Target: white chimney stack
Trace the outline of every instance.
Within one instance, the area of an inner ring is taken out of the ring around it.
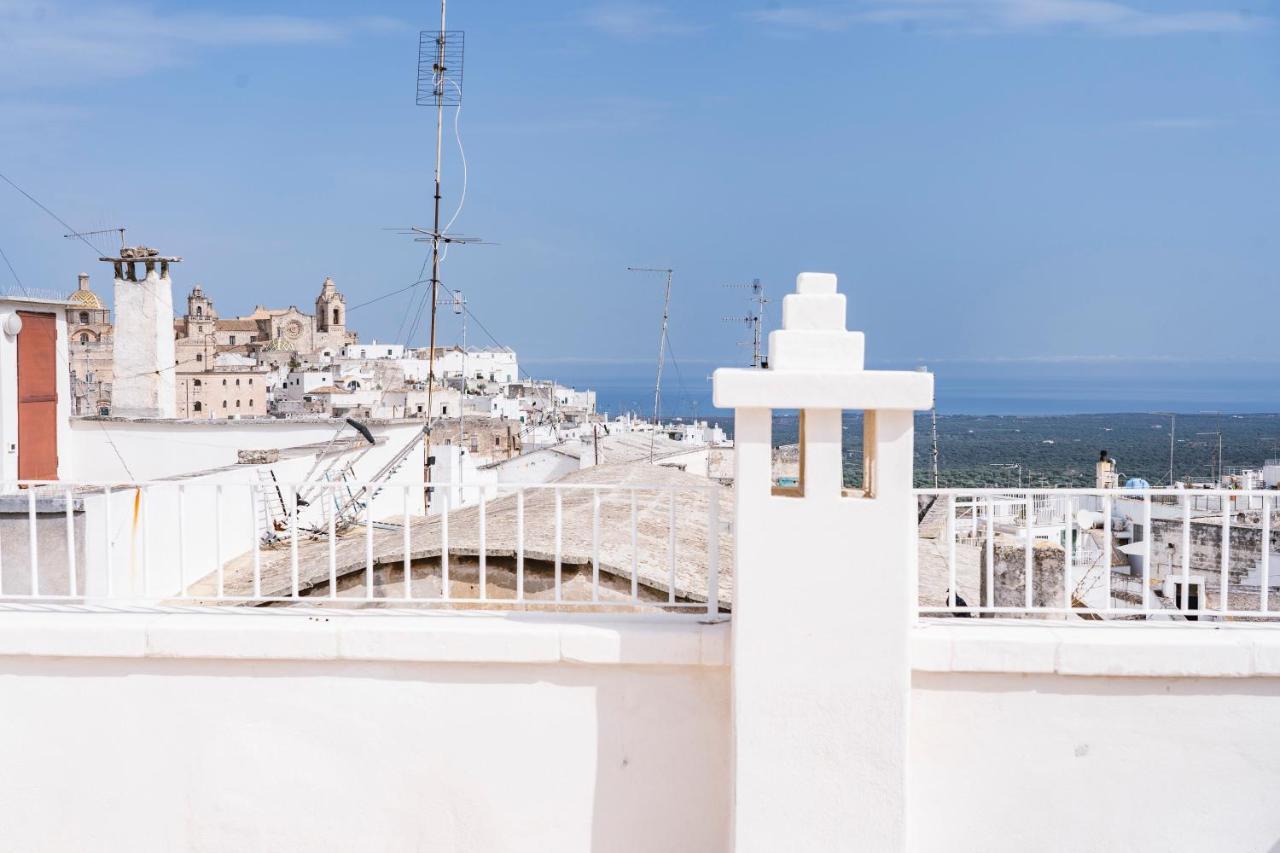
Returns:
[[[115,325],[113,337],[114,376],[111,411],[113,415],[135,418],[175,418],[177,413],[174,369],[176,363],[174,334],[172,286],[168,264],[182,261],[181,257],[161,257],[156,250],[145,247],[122,248],[119,257],[100,258],[115,265],[114,297]],[[139,265],[144,275],[139,278]]]

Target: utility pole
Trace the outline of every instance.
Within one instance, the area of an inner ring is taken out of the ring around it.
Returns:
[[[667,340],[669,317],[669,311],[673,272],[672,268],[656,268],[626,267],[630,272],[666,273],[666,283],[658,354],[654,401],[654,421],[650,444],[649,463],[654,462],[656,433],[658,428],[660,415],[661,383],[665,352],[667,347]]]

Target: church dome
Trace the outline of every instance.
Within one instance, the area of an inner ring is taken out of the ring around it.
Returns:
[[[80,307],[98,310],[105,310],[105,306],[100,299],[89,287],[89,275],[81,272],[78,276],[78,288],[67,297],[68,301]]]
[[[92,290],[77,290],[68,296],[68,301],[82,307],[104,311],[105,307],[98,296]]]

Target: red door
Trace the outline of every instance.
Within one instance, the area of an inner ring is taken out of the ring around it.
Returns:
[[[54,314],[18,311],[23,324],[17,339],[18,405],[18,477],[24,480],[57,480],[57,461],[56,319]]]

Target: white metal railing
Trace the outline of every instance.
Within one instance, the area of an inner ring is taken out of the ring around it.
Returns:
[[[293,604],[545,608],[587,607],[619,609],[653,608],[715,616],[721,611],[720,558],[726,529],[721,522],[722,486],[654,484],[448,484],[433,494],[429,486],[352,481],[248,482],[241,480],[220,482],[73,483],[38,481],[0,484],[0,607],[142,607]],[[473,490],[475,501],[451,509],[450,496]]]
[[[920,513],[918,613],[923,616],[1018,617],[1105,620],[1273,620],[1280,617],[1280,570],[1272,570],[1280,556],[1274,532],[1280,507],[1280,491],[1151,489],[917,489]]]

